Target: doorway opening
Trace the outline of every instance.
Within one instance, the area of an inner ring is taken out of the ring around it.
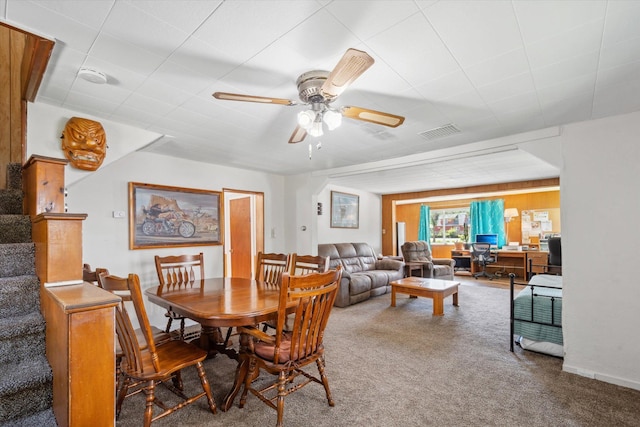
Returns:
[[[224,277],[232,277],[253,278],[255,261],[258,252],[264,250],[264,193],[229,189],[223,189],[224,211]]]

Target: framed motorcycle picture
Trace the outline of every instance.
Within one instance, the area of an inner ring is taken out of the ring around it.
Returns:
[[[221,192],[141,183],[129,182],[129,242],[130,249],[144,249],[162,247],[217,245],[222,244]]]

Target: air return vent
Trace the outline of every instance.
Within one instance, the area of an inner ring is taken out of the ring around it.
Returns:
[[[449,124],[444,126],[425,131],[419,133],[419,135],[428,140],[432,140],[446,137],[460,132],[461,131],[452,124]]]

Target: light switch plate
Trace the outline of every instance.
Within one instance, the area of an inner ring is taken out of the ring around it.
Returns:
[[[112,212],[113,218],[124,218],[125,216],[125,212],[123,211],[114,211]]]

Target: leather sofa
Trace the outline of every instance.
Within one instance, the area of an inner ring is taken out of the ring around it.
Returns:
[[[371,297],[388,293],[391,289],[390,282],[404,278],[404,262],[399,260],[385,257],[381,258],[377,257],[372,247],[366,243],[337,243],[335,244],[318,244],[318,255],[330,258],[329,266],[330,270],[341,264],[342,270],[342,278],[334,305],[338,307],[344,307],[364,301]]]
[[[453,280],[454,274],[455,260],[446,258],[432,258],[430,250],[427,241],[409,241],[403,244],[401,248],[405,263],[422,264],[422,277],[446,280]],[[408,268],[412,268],[410,265]]]

